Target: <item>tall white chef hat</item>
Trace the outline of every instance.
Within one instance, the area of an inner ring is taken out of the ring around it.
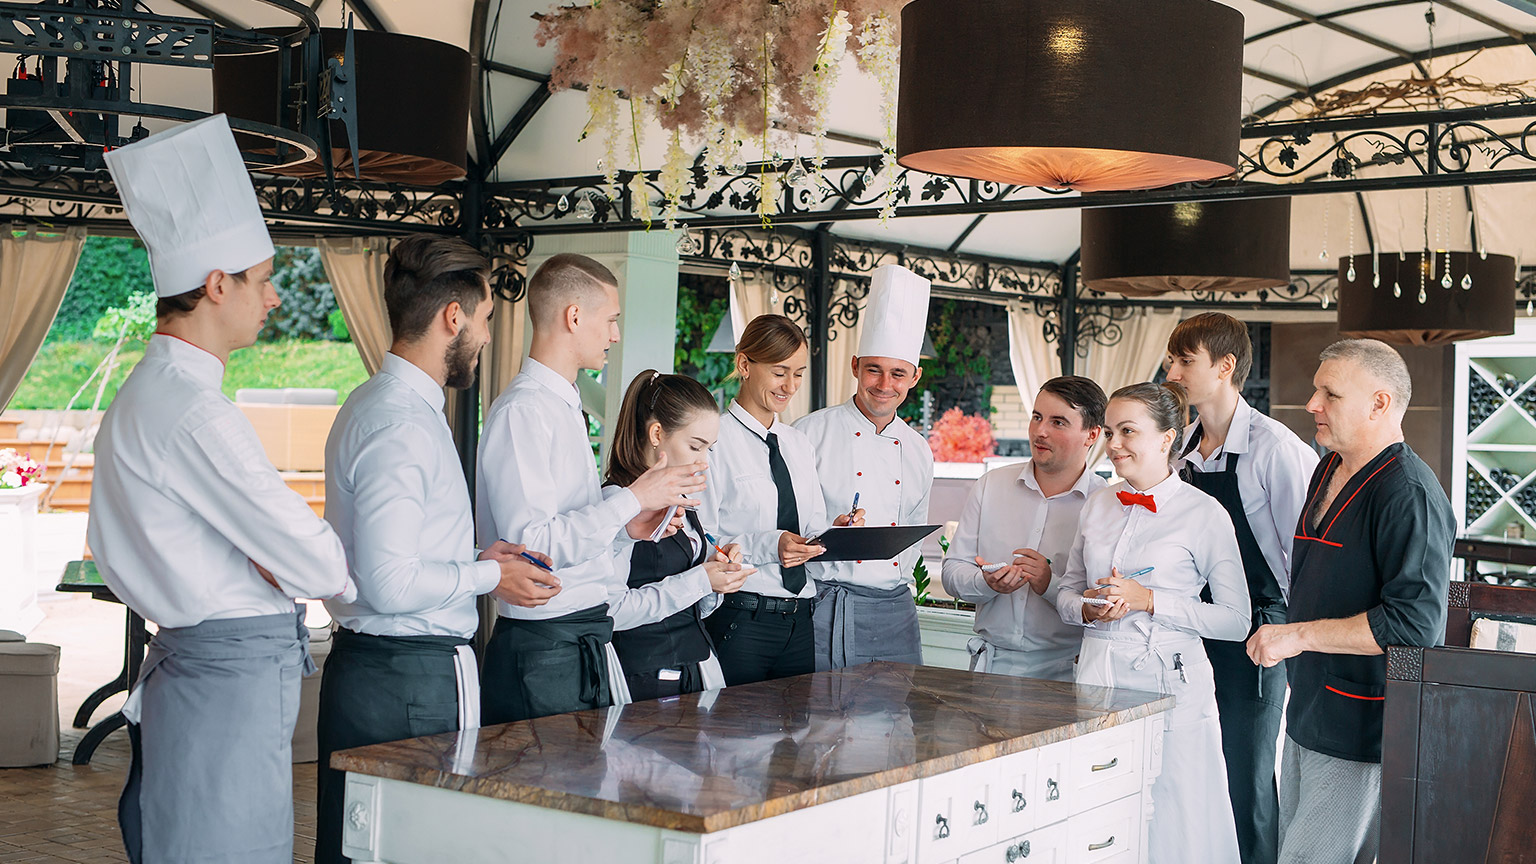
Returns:
[[[890,357],[919,365],[924,340],[930,297],[930,281],[899,265],[883,265],[873,272],[870,292],[863,314],[863,326],[857,353],[858,357]]]
[[[274,256],[275,252],[248,174],[225,115],[220,114],[170,129],[105,154],[105,160],[129,218],[147,248],[156,292],[163,298],[198,289],[214,269],[235,274]]]

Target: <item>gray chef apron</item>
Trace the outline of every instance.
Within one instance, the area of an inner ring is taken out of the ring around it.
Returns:
[[[180,864],[184,862],[219,862],[223,864],[272,864],[292,862],[293,828],[291,740],[297,718],[301,678],[316,671],[307,651],[308,633],[300,610],[293,613],[207,621],[188,628],[161,628],[152,639],[136,686],[124,708],[133,745],[132,765],[119,805],[119,820],[129,858],[135,864]]]
[[[877,589],[837,582],[818,581],[813,616],[816,671],[823,671],[880,660],[921,665],[921,637],[912,593],[905,584],[889,589]]]

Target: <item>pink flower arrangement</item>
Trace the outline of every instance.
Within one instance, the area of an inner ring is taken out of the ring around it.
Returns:
[[[966,415],[956,406],[946,411],[934,425],[929,436],[929,442],[936,461],[947,462],[980,462],[996,453],[996,441],[990,421],[979,415]]]
[[[13,448],[2,448],[0,452],[0,489],[20,489],[42,479],[42,466],[30,457],[21,453]]]

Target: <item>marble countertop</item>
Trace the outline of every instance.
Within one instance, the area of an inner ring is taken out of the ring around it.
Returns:
[[[353,749],[333,754],[332,767],[348,771],[685,832],[713,832],[1075,737],[1172,708],[1171,696],[891,663],[871,664],[607,709],[580,712]]]

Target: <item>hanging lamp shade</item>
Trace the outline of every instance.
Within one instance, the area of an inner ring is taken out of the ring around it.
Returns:
[[[928,173],[1016,184],[1090,191],[1144,189],[1223,176],[1235,170],[1239,153],[1242,79],[1243,15],[1213,0],[915,0],[903,8],[897,131],[897,160],[905,167]]]
[[[470,98],[470,59],[467,51],[444,42],[400,34],[356,30],[355,39],[359,164],[362,180],[432,185],[464,177]],[[268,124],[292,126],[291,96],[283,92],[276,51],[250,54],[218,54],[213,71],[213,111]],[[330,128],[334,171],[339,176],[352,177],[352,161],[343,124],[333,121]],[[344,28],[321,28],[325,57],[341,56],[346,36]],[[311,160],[274,172],[297,177],[324,177],[323,165]],[[262,153],[261,141],[236,133],[241,149]],[[303,81],[296,51],[290,80]],[[268,28],[262,31],[281,35],[286,29]],[[279,99],[285,104],[279,121]]]
[[[1341,334],[1351,338],[1374,338],[1391,344],[1432,346],[1493,336],[1508,335],[1514,333],[1516,279],[1514,258],[1503,255],[1439,251],[1431,253],[1429,263],[1424,252],[1365,254],[1343,257],[1339,264],[1338,323]]]
[[[1089,290],[1143,297],[1178,291],[1221,291],[1239,293],[1280,287],[1290,283],[1289,245],[1291,202],[1289,197],[1283,197],[1083,209],[1080,272]]]

